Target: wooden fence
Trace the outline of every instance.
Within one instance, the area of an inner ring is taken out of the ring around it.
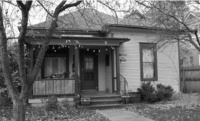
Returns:
[[[196,66],[194,67],[182,67],[181,70],[181,88],[182,92],[200,92],[200,66]]]
[[[41,95],[39,96],[46,95],[57,95],[74,94],[75,92],[75,80],[71,79],[43,79],[41,80],[36,80],[33,85],[33,96],[37,96]]]

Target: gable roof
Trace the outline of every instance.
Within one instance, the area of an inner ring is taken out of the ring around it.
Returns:
[[[136,10],[136,15],[132,13],[125,17],[121,19],[98,11],[94,9],[89,8],[85,8],[83,9],[79,9],[76,11],[68,13],[58,17],[58,23],[57,21],[58,26],[56,29],[57,34],[84,34],[89,35],[87,34],[92,34],[96,36],[102,36],[106,35],[111,27],[126,28],[136,29],[149,30],[161,30],[174,31],[178,32],[177,30],[173,29],[173,30],[165,28],[166,27],[156,25],[155,21],[152,19],[147,18],[143,17],[137,17],[138,12]],[[27,35],[32,35],[32,36],[41,34],[45,34],[50,26],[52,19],[50,19],[46,21],[32,26],[29,26],[28,30]],[[144,15],[139,15],[142,16]]]
[[[98,11],[94,9],[86,8],[82,9],[79,9],[76,11],[68,13],[64,15],[58,17],[58,21],[57,23],[58,25],[57,30],[92,30],[96,31],[97,30],[101,30],[102,26],[106,24],[114,24],[118,22],[117,18],[116,18],[112,16]],[[50,19],[46,21],[32,26],[29,26],[29,28],[35,28],[48,29],[50,26],[52,20]]]

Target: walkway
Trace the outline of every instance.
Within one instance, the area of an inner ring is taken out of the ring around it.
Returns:
[[[112,121],[153,121],[153,120],[146,118],[137,114],[133,112],[123,110],[119,110],[115,109],[117,110],[97,110],[96,112],[101,114],[106,117]]]

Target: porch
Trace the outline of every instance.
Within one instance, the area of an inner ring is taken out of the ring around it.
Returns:
[[[122,89],[120,87],[120,77],[121,79],[119,68],[119,48],[120,44],[129,40],[130,39],[125,38],[103,37],[91,35],[54,35],[49,44],[49,48],[46,52],[42,66],[36,80],[33,85],[33,89],[32,94],[29,98],[45,97],[53,95],[56,96],[71,96],[80,95],[84,97],[85,94],[83,92],[90,90],[98,92],[98,93],[93,93],[94,96],[100,94],[99,92],[108,92],[103,94],[119,94]],[[29,49],[30,63],[30,70],[32,70],[41,46],[41,42],[42,44],[45,36],[42,34],[38,34],[33,32],[34,36],[33,35],[27,36],[27,43]]]
[[[31,97],[36,97],[49,96],[53,95],[56,96],[72,96],[76,94],[84,94],[81,92],[94,91],[93,94],[101,94],[94,92],[95,91],[105,92],[117,94],[123,93],[125,80],[124,79],[117,69],[117,61],[120,61],[116,57],[116,50],[114,47],[104,47],[92,46],[94,47],[88,46],[81,46],[80,48],[72,46],[63,47],[56,45],[50,45],[43,62],[42,68],[41,68],[36,80],[33,85],[33,89]],[[33,52],[33,55],[37,55],[37,48],[36,46]]]

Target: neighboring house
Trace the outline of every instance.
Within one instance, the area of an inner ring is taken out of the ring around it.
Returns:
[[[183,46],[180,46],[180,65],[183,67],[198,66],[200,66],[200,54],[199,52],[196,48],[192,47],[191,49],[190,45],[185,45],[185,46],[181,44],[179,44]]]
[[[115,93],[120,94],[123,89],[121,86],[125,78],[128,84],[127,90],[134,92],[140,87],[141,83],[150,81],[154,84],[161,83],[165,85],[171,85],[175,91],[179,91],[179,68],[178,43],[173,43],[169,46],[165,46],[157,50],[157,46],[156,42],[160,36],[155,32],[160,30],[157,28],[136,25],[136,23],[132,24],[127,24],[128,17],[119,21],[115,18],[109,15],[90,9],[81,9],[79,10],[59,17],[57,29],[49,45],[49,48],[46,53],[41,70],[38,75],[37,79],[33,85],[33,97],[53,95],[71,95],[80,94],[85,91],[92,90],[103,92]],[[33,68],[33,65],[41,44],[45,38],[46,31],[49,27],[51,19],[47,21],[30,27],[26,36],[26,40],[29,47],[31,62],[30,67]]]
[[[180,58],[181,66],[185,67],[192,66],[200,66],[200,53],[193,45],[188,42],[185,42],[180,44]],[[186,15],[185,22],[190,28],[197,29],[198,31],[198,36],[200,33],[200,12],[196,12],[192,11],[190,12]],[[194,41],[196,38],[194,35],[193,37]]]

